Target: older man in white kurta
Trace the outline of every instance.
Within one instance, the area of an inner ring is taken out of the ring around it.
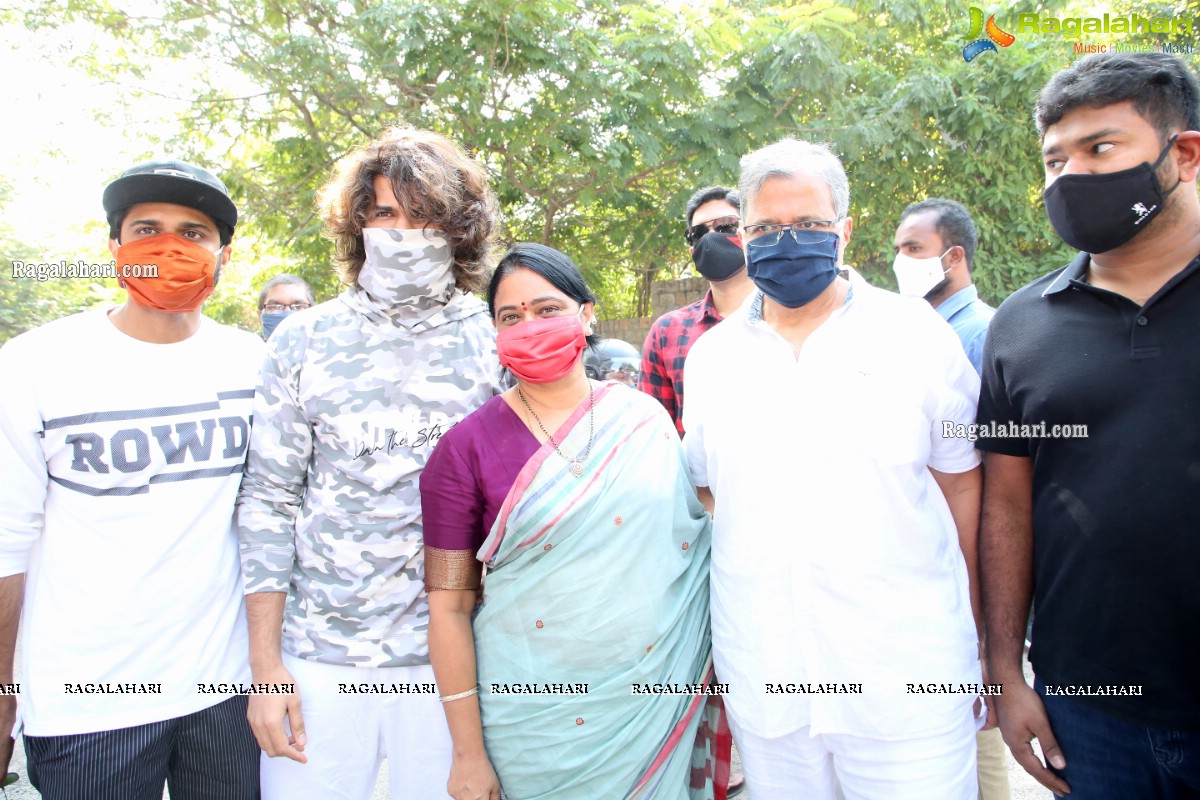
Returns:
[[[943,421],[973,422],[979,382],[952,330],[920,300],[906,299],[835,274],[851,230],[844,171],[826,148],[788,140],[743,158],[744,223],[750,274],[760,288],[745,305],[697,343],[686,364],[685,441],[694,481],[716,500],[712,583],[714,651],[736,737],[754,798],[974,798],[976,707],[982,681],[971,598],[979,508],[979,460],[971,441],[942,437]],[[791,237],[790,229],[835,235],[836,243],[815,234]]]

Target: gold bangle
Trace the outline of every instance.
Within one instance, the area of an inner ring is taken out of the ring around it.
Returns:
[[[439,697],[440,702],[444,704],[456,700],[465,698],[479,693],[480,689],[478,683],[476,686],[466,691],[450,695],[442,696]]]

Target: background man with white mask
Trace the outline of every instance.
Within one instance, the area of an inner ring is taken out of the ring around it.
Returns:
[[[923,297],[952,326],[977,373],[981,370],[981,361],[988,325],[995,310],[977,298],[978,293],[971,279],[978,239],[976,226],[965,206],[951,199],[931,198],[910,205],[902,212],[894,241],[895,258],[893,266],[902,296]],[[1006,800],[1012,796],[1007,773],[1007,752],[999,729],[994,727],[977,733],[977,770],[980,800]]]
[[[325,221],[348,290],[295,318],[272,335],[254,405],[254,430],[237,515],[250,631],[254,683],[296,683],[296,694],[252,697],[249,718],[264,755],[262,762],[263,798],[370,797],[382,758],[389,758],[392,798],[445,798],[452,744],[436,693],[427,642],[428,604],[423,585],[424,554],[418,479],[441,434],[502,389],[493,328],[486,304],[469,293],[486,286],[497,206],[484,171],[456,143],[430,132],[398,127],[347,157],[323,194]],[[369,690],[346,694],[344,686]]]
[[[971,279],[978,238],[976,227],[966,207],[954,200],[931,198],[911,205],[902,212],[894,240],[895,260],[892,268],[898,279],[900,295],[924,298],[952,326],[962,342],[963,348],[977,373],[981,371],[982,354],[988,325],[995,310],[979,299],[978,292]]]

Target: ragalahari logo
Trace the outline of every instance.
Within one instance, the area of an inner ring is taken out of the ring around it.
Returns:
[[[1000,29],[995,22],[995,14],[989,17],[985,27],[983,11],[976,7],[970,7],[970,28],[967,38],[973,40],[963,48],[964,61],[969,62],[986,51],[998,52],[996,46],[1007,47],[1014,43],[1016,37]],[[987,38],[980,38],[980,34],[986,31]]]

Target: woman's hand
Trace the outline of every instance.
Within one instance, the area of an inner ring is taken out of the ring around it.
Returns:
[[[428,637],[431,663],[443,700],[443,708],[453,743],[452,762],[447,791],[454,800],[501,800],[500,784],[488,758],[483,736],[471,617],[475,604],[475,589],[437,590],[429,592],[430,621]]]
[[[499,779],[484,752],[474,756],[454,756],[447,788],[450,795],[455,800],[501,800]]]

